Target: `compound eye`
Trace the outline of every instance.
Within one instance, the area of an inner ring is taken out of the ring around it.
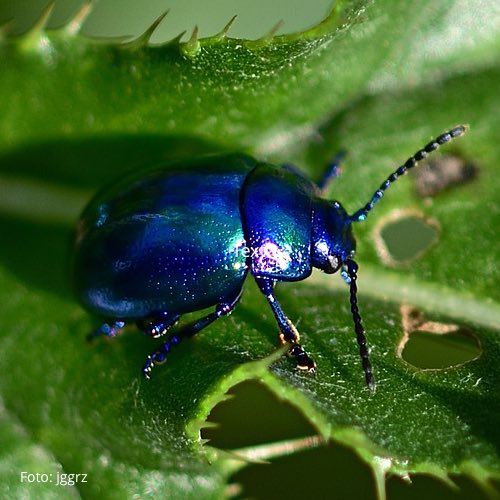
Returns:
[[[325,271],[326,273],[331,274],[337,272],[341,265],[340,259],[337,256],[333,255],[328,255],[327,258],[327,268]]]

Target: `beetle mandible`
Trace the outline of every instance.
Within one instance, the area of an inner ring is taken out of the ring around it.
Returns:
[[[261,162],[240,153],[202,157],[176,169],[150,171],[126,178],[98,194],[85,209],[78,224],[73,257],[73,277],[76,290],[83,306],[106,320],[91,336],[115,336],[127,323],[134,322],[146,334],[155,338],[165,335],[183,314],[215,306],[214,311],[180,330],[148,357],[142,371],[148,379],[154,365],[163,362],[171,348],[183,338],[192,336],[219,318],[231,313],[240,299],[245,278],[250,272],[268,302],[279,326],[281,342],[290,344],[289,354],[295,358],[299,369],[313,372],[316,365],[300,344],[299,333],[282,309],[274,293],[275,283],[304,280],[316,267],[327,273],[339,272],[350,287],[350,305],[366,383],[372,391],[376,387],[357,299],[357,264],[353,259],[355,248],[352,225],[365,219],[390,185],[434,150],[466,132],[465,126],[457,126],[430,142],[412,156],[383,182],[366,205],[349,216],[339,202],[321,198],[338,172],[338,157],[332,161],[320,182],[314,184],[291,166],[276,166]]]

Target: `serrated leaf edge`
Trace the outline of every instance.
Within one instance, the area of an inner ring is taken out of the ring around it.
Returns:
[[[90,0],[86,1],[76,13],[62,26],[55,29],[47,28],[47,23],[50,18],[55,5],[55,0],[46,6],[35,23],[25,33],[15,34],[10,29],[11,23],[10,19],[0,27],[0,43],[5,42],[16,45],[25,50],[35,51],[40,48],[49,33],[54,35],[74,37],[79,36],[91,42],[103,43],[125,49],[138,49],[146,47],[154,48],[167,46],[173,44],[178,46],[182,54],[189,58],[195,57],[199,52],[202,46],[214,45],[228,39],[239,42],[253,51],[273,43],[287,43],[302,39],[308,39],[319,38],[335,30],[348,24],[347,17],[355,20],[362,9],[358,7],[349,9],[349,16],[343,16],[347,2],[343,0],[337,1],[324,19],[312,27],[299,32],[282,35],[275,35],[283,24],[280,20],[271,30],[258,39],[252,40],[228,37],[228,33],[237,16],[233,16],[221,31],[210,37],[198,38],[198,29],[196,25],[189,40],[185,42],[180,41],[185,31],[172,39],[158,44],[150,45],[150,40],[153,34],[169,12],[169,9],[159,15],[142,34],[136,37],[122,36],[109,38],[103,37],[91,37],[82,33],[82,28],[92,11],[94,3]]]
[[[218,403],[227,399],[227,391],[244,381],[256,380],[266,386],[275,396],[296,408],[318,431],[318,435],[307,438],[313,447],[332,441],[342,445],[354,451],[358,456],[371,470],[375,483],[378,500],[386,500],[386,479],[391,475],[411,481],[410,475],[424,474],[442,482],[455,491],[458,487],[450,475],[455,474],[462,474],[472,479],[489,496],[493,498],[498,493],[489,481],[500,478],[500,472],[489,471],[479,464],[471,461],[464,462],[449,470],[428,462],[410,463],[402,457],[392,457],[384,450],[371,441],[362,430],[352,427],[333,427],[321,413],[317,411],[308,398],[298,390],[285,384],[281,379],[270,371],[271,365],[285,354],[287,347],[283,346],[261,360],[253,361],[241,365],[223,379],[200,403],[198,414],[186,425],[186,432],[189,438],[198,444],[211,462],[218,467],[227,478],[236,471],[256,461],[252,458],[258,457],[257,461],[261,463],[277,457],[298,452],[308,446],[296,445],[293,440],[254,446],[233,450],[222,450],[214,448],[209,445],[202,447],[199,430],[207,426],[206,419]]]

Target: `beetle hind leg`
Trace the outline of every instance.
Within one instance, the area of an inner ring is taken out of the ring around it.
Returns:
[[[142,372],[145,378],[150,379],[152,370],[155,365],[165,362],[168,354],[173,346],[179,343],[181,339],[191,337],[221,317],[228,315],[233,311],[240,299],[242,293],[240,289],[236,297],[228,300],[217,305],[214,312],[207,315],[183,327],[177,334],[172,336],[169,341],[164,342],[159,349],[151,354],[147,359],[143,367]]]
[[[271,307],[280,329],[280,333],[279,338],[282,343],[288,342],[292,344],[288,354],[294,357],[297,363],[298,369],[312,373],[315,371],[316,365],[314,361],[307,353],[300,344],[300,336],[298,331],[295,326],[285,314],[275,296],[273,292],[274,282],[268,279],[256,278],[257,283],[262,292],[266,297]]]
[[[173,315],[164,312],[157,315],[139,320],[136,323],[138,328],[145,334],[153,338],[157,338],[162,336],[166,334],[169,329],[179,320],[180,316],[179,314]]]

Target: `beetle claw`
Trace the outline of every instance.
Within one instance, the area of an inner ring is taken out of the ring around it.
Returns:
[[[302,371],[305,371],[309,373],[315,373],[316,368],[316,364],[314,361],[307,353],[300,344],[296,344],[290,349],[289,354],[295,358],[297,362],[297,368]]]
[[[147,360],[143,367],[142,372],[143,375],[145,379],[150,380],[151,378],[151,373],[153,366],[154,362],[152,356],[148,356]]]

